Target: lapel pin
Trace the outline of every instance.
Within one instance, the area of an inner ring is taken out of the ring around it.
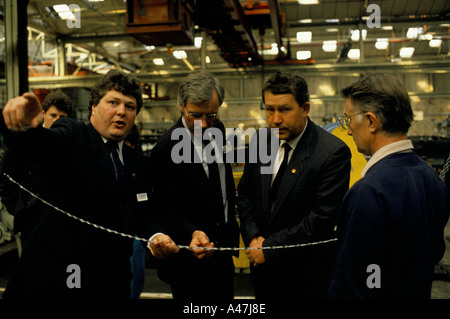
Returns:
[[[290,171],[294,174],[296,171],[296,169],[292,169],[292,171]]]

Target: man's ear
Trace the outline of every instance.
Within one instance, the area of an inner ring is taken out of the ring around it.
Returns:
[[[367,112],[366,114],[365,112],[365,116],[368,121],[369,124],[369,128],[371,132],[375,132],[379,130],[381,127],[381,123],[378,118],[375,114],[371,112]]]

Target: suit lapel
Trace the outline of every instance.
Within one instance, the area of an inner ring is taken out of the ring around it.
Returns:
[[[112,160],[109,154],[99,133],[93,128],[92,124],[89,123],[88,127],[90,140],[87,146],[88,151],[91,153],[92,158],[97,159],[93,163],[95,172],[100,175],[99,181],[103,182],[102,183],[101,187],[105,187],[108,188],[107,194],[113,194],[115,182],[114,168]],[[104,151],[98,152],[99,147]]]
[[[270,215],[271,217],[270,221],[272,221],[282,206],[292,188],[297,182],[299,178],[303,172],[304,166],[303,162],[309,158],[311,150],[312,144],[313,127],[314,125],[310,119],[308,125],[304,134],[301,138],[294,151],[288,165],[280,185],[274,204],[273,210]],[[268,190],[267,192],[267,198],[268,196]]]

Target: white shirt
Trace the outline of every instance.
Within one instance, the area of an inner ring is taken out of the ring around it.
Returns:
[[[284,143],[288,143],[290,145],[291,149],[289,152],[288,160],[288,164],[296,147],[301,138],[305,131],[308,124],[307,120],[305,127],[302,132],[302,133],[290,141],[282,140],[281,140],[280,144],[274,165],[274,169],[272,177],[272,184],[275,179],[284,157],[285,149],[283,146]]]
[[[119,158],[121,161],[123,165],[124,163],[123,156],[122,152],[123,146],[124,141],[122,140],[117,142],[118,144],[118,150]],[[107,139],[102,136],[102,138],[105,144],[106,143],[109,141]],[[111,158],[112,160],[112,156],[111,154]]]
[[[364,177],[367,172],[371,167],[382,159],[389,155],[396,153],[403,152],[409,152],[414,148],[411,140],[404,140],[391,143],[381,148],[374,153],[362,171],[361,176]]]
[[[226,168],[224,163],[217,162],[218,166],[221,185],[223,203],[224,207],[225,223],[227,223],[228,200],[227,198],[226,187]],[[208,164],[206,161],[206,156],[204,152],[204,148],[201,149],[203,150],[202,154],[199,154],[197,149],[195,146],[194,148],[197,152],[198,156],[202,159],[202,165],[208,178],[209,178],[209,171]],[[185,121],[185,119],[183,115],[182,120],[183,125],[189,133],[190,135],[192,140],[194,141],[194,135],[189,129]],[[213,145],[216,150],[217,148],[217,144],[215,140],[211,140],[211,144]]]

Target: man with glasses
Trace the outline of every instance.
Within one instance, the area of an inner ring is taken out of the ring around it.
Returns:
[[[346,100],[345,115],[339,119],[343,126],[353,138],[359,152],[371,157],[362,173],[362,179],[355,183],[345,196],[338,215],[337,229],[339,241],[337,262],[328,294],[330,298],[430,298],[434,267],[444,254],[445,248],[443,233],[449,214],[448,191],[434,170],[414,153],[412,143],[406,136],[413,119],[413,113],[408,93],[395,76],[387,74],[372,74],[343,89],[342,93]]]
[[[262,96],[265,107],[269,127],[278,131],[275,135],[280,141],[280,146],[277,150],[274,174],[262,174],[261,168],[266,164],[259,162],[245,164],[244,172],[238,187],[238,199],[237,204],[243,238],[246,245],[255,248],[247,251],[251,265],[251,275],[256,298],[271,299],[316,298],[325,298],[335,261],[335,241],[312,246],[293,248],[267,249],[276,246],[308,244],[335,238],[334,229],[338,207],[349,186],[351,162],[351,152],[344,142],[316,125],[308,116],[310,108],[308,87],[304,78],[296,72],[280,72],[270,77],[263,87]],[[263,143],[263,129],[256,134],[257,144]],[[271,141],[266,141],[267,145],[271,145]]]
[[[203,151],[210,142],[216,150],[225,143],[225,127],[218,117],[219,109],[224,99],[224,88],[220,81],[210,73],[203,70],[189,74],[181,83],[178,90],[178,106],[181,112],[181,116],[175,125],[162,136],[152,151],[151,160],[155,179],[154,190],[157,207],[165,219],[169,235],[176,244],[199,248],[182,251],[170,258],[158,261],[158,277],[170,285],[174,299],[194,299],[199,298],[232,299],[234,295],[234,265],[231,251],[214,251],[213,247],[237,247],[239,243],[239,233],[235,213],[235,187],[230,164],[215,160],[209,164]],[[186,161],[180,163],[174,158],[173,151],[178,143],[187,143],[188,144],[184,151],[188,152]],[[211,137],[208,129],[220,130],[222,139],[218,139],[217,135]],[[176,133],[182,130],[188,138],[180,141]]]

